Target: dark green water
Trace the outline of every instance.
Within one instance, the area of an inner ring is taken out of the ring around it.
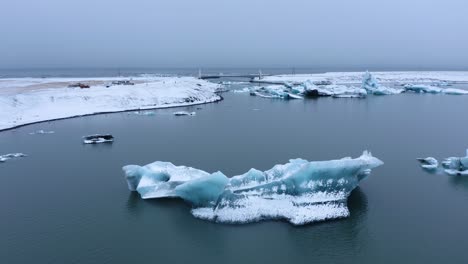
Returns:
[[[439,158],[463,155],[467,147],[468,123],[464,117],[468,110],[468,96],[408,95],[373,97],[364,100],[321,98],[317,100],[293,101],[269,100],[229,92],[221,103],[156,111],[156,116],[142,116],[120,113],[65,120],[28,126],[0,133],[0,153],[23,152],[30,156],[0,164],[0,263],[311,263],[468,263],[468,178],[429,174],[421,170],[415,158],[429,156]],[[218,169],[231,176],[245,172],[252,167],[263,170],[297,157],[313,160],[324,160],[360,155],[367,148],[386,164],[376,169],[349,198],[350,218],[296,227],[285,222],[269,221],[244,225],[223,225],[196,219],[191,215],[189,206],[178,200],[143,200],[128,190],[120,167],[130,164],[143,165],[157,160],[170,161],[177,165],[186,165],[212,172]],[[81,135],[110,132],[117,138],[113,145],[81,145]],[[175,117],[171,113],[178,110],[197,111],[196,117]],[[38,129],[57,131],[50,135],[28,135]]]

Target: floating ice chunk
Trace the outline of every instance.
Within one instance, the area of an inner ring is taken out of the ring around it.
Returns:
[[[303,99],[303,97],[296,94],[290,93],[288,93],[288,98],[291,99]]]
[[[328,161],[309,162],[302,159],[294,159],[283,165],[276,165],[271,169],[263,172],[253,169],[242,175],[236,176],[229,179],[220,172],[210,174],[206,172],[183,166],[177,167],[167,162],[156,162],[142,167],[135,165],[130,165],[123,168],[125,173],[129,189],[138,191],[143,198],[178,197],[183,199],[193,205],[192,214],[197,217],[218,222],[235,223],[243,223],[268,219],[285,219],[294,224],[302,224],[348,216],[349,212],[346,204],[346,200],[352,190],[357,187],[359,182],[370,174],[371,170],[383,164],[380,160],[374,157],[369,152],[365,152],[356,159],[346,158]]]
[[[247,93],[251,91],[251,89],[246,87],[242,89],[240,89],[230,90],[234,93]]]
[[[196,114],[196,112],[195,112],[180,111],[172,113],[176,116],[195,116]]]
[[[273,98],[288,99],[289,95],[286,88],[282,85],[272,85],[268,86],[262,87],[256,89],[256,95],[267,98]]]
[[[386,95],[399,94],[405,91],[402,89],[393,88],[382,86],[381,86],[372,74],[367,71],[366,72],[363,76],[362,84],[362,88],[366,90],[369,94],[380,95]]]
[[[421,162],[421,167],[425,169],[432,170],[433,170],[437,169],[438,165],[438,161],[434,158],[432,157],[428,157],[426,158],[418,158],[417,160]]]
[[[86,144],[92,144],[107,143],[111,143],[114,141],[114,137],[112,135],[108,134],[93,134],[95,135],[91,135],[85,136],[83,138],[83,143]]]
[[[413,84],[408,84],[404,86],[405,90],[408,91],[419,93],[439,93],[443,90],[442,89],[437,87],[425,85]]]
[[[40,134],[53,134],[56,132],[54,131],[48,131],[42,130],[38,130],[36,131],[28,133],[31,135]]]
[[[11,159],[16,158],[24,157],[28,156],[22,153],[9,153],[11,154],[0,155],[0,162],[4,162]]]
[[[466,151],[466,156],[464,157],[451,157],[447,158],[442,161],[442,165],[445,169],[445,173],[452,175],[468,175],[468,148]]]
[[[156,113],[153,111],[137,111],[133,112],[133,114],[137,115],[146,116],[154,116]]]
[[[442,93],[450,95],[464,95],[468,94],[468,91],[466,90],[451,88],[447,88],[442,90]]]

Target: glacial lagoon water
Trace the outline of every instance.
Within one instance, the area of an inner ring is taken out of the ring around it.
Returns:
[[[468,178],[426,173],[420,167],[415,158],[430,156],[440,159],[451,156],[462,156],[468,146],[467,136],[468,124],[464,117],[468,110],[468,97],[462,96],[408,94],[392,96],[375,96],[364,99],[269,100],[242,94],[224,93],[225,100],[218,103],[172,109],[156,110],[154,115],[136,115],[131,112],[101,115],[36,124],[0,133],[0,154],[23,152],[29,156],[0,164],[0,263],[7,263],[361,263],[442,263],[466,263],[468,259]],[[210,172],[220,170],[228,176],[244,173],[252,167],[263,170],[293,158],[312,160],[326,160],[360,155],[366,148],[386,164],[376,169],[351,195],[348,202],[351,214],[349,218],[317,223],[299,227],[280,221],[267,221],[244,225],[218,224],[193,218],[188,205],[180,200],[143,200],[128,190],[121,168],[129,163],[142,165],[158,160],[190,166]],[[94,133],[112,133],[116,140],[110,145],[82,145],[81,136]],[[175,117],[172,112],[181,110],[197,112],[196,116]],[[39,129],[56,132],[52,134],[28,134]]]

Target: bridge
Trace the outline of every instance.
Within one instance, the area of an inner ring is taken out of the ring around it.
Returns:
[[[199,71],[198,78],[201,79],[210,79],[229,78],[248,78],[252,79],[252,80],[256,78],[261,79],[265,76],[271,76],[268,74],[263,74],[261,70],[259,70],[259,73],[255,74],[226,74],[220,73],[216,75],[202,75],[202,73],[200,69]]]

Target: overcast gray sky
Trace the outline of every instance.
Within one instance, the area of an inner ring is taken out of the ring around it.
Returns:
[[[299,67],[312,67],[385,66],[408,68],[414,67],[445,68],[468,68],[468,0],[290,0],[286,1],[262,0],[125,0],[2,0],[0,4],[0,68],[81,67]]]

